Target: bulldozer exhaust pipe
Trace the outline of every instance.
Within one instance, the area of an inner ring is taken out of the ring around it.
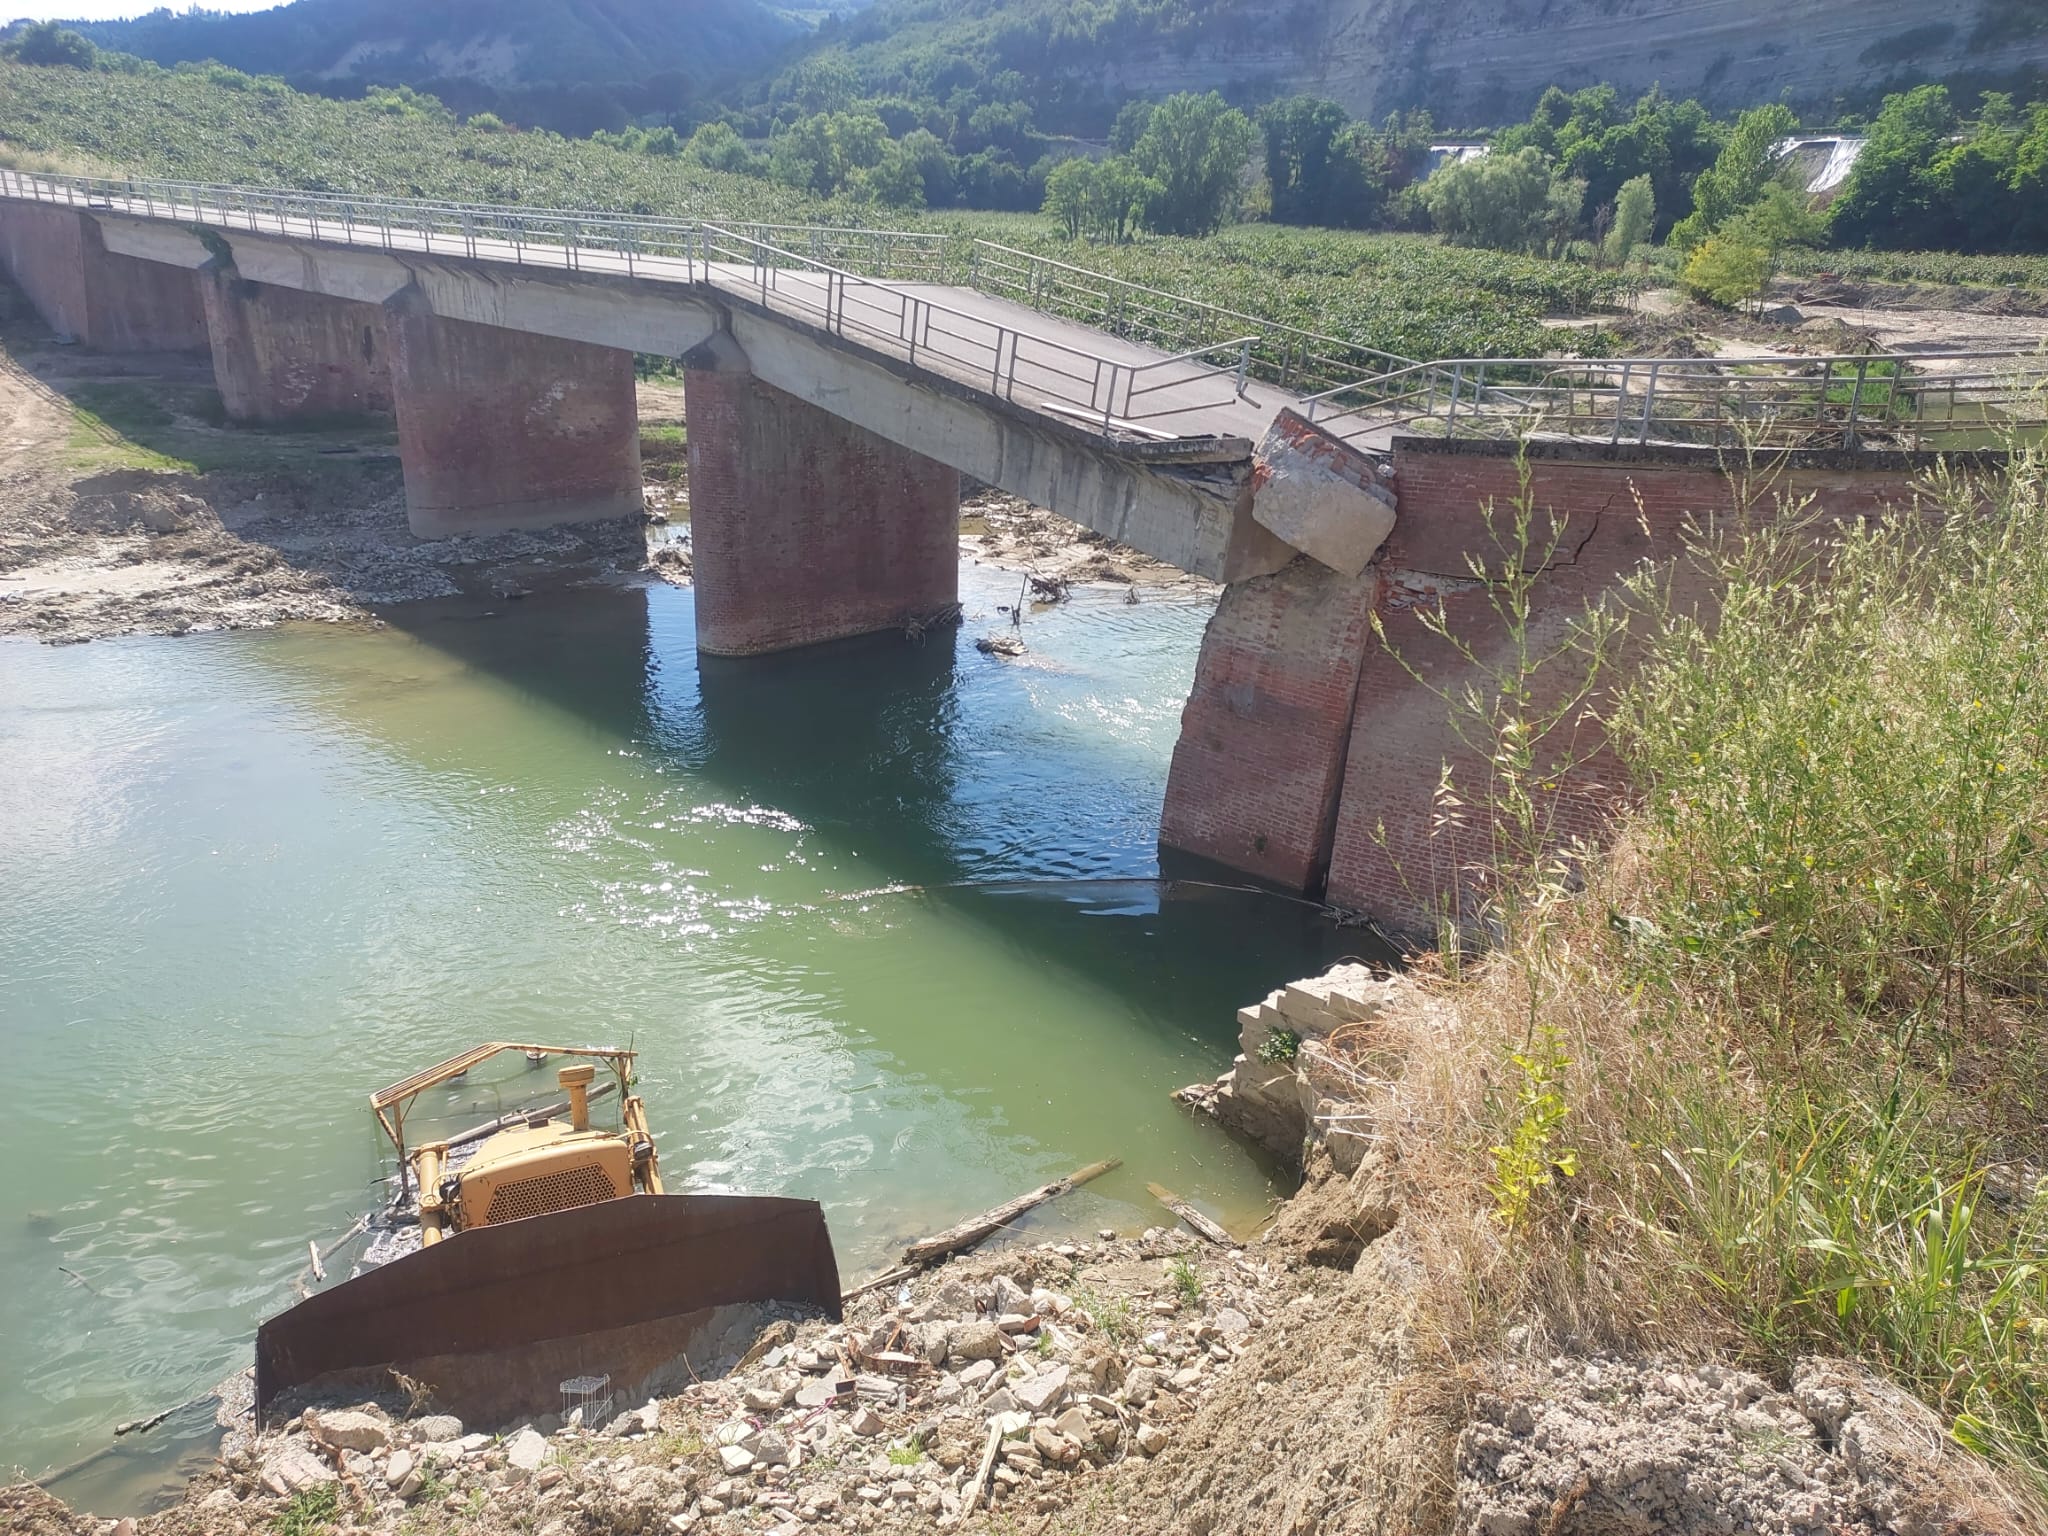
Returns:
[[[594,1078],[596,1069],[590,1063],[563,1066],[558,1073],[558,1082],[568,1096],[569,1112],[572,1130],[582,1132],[590,1130],[589,1086]]]

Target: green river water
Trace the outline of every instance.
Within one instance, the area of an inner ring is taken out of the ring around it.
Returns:
[[[476,603],[411,604],[379,632],[316,627],[56,648],[0,641],[0,1037],[10,1077],[0,1137],[0,1463],[38,1474],[105,1445],[112,1424],[180,1402],[246,1362],[253,1323],[287,1303],[309,1239],[333,1236],[366,1207],[378,1166],[368,1091],[483,1038],[634,1042],[669,1185],[811,1196],[825,1202],[845,1275],[880,1266],[899,1243],[1084,1163],[1120,1155],[1124,1168],[1036,1217],[1035,1233],[1158,1223],[1145,1182],[1160,1180],[1232,1223],[1251,1224],[1277,1193],[1265,1169],[1166,1095],[1229,1062],[1238,1005],[1361,944],[1297,903],[1154,881],[1158,800],[1208,605],[1200,596],[1090,590],[1027,619],[1028,656],[1006,663],[973,650],[1018,578],[966,567],[967,628],[920,648],[888,642],[735,665],[695,656],[690,592],[652,584],[544,594],[490,615]],[[206,1411],[189,1411],[58,1485],[103,1514],[144,1506],[209,1443]]]

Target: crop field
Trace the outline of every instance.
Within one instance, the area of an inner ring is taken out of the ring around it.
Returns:
[[[991,239],[1133,281],[1411,358],[1536,355],[1559,344],[1538,322],[1546,315],[1583,314],[1626,301],[1636,280],[1578,264],[1448,247],[1427,238],[1241,224],[1206,239],[1144,238],[1120,247],[1069,242],[1042,216],[952,212],[906,215],[807,196],[765,180],[711,172],[677,156],[650,155],[542,132],[480,131],[401,101],[341,102],[294,92],[280,82],[220,69],[115,71],[31,67],[0,61],[0,150],[31,168],[714,219],[916,226]],[[1598,331],[1573,333],[1576,345],[1598,350],[1603,340]]]
[[[1783,267],[1789,275],[1806,276],[1827,273],[1851,280],[1974,286],[2048,289],[2048,256],[2019,254],[1976,255],[1939,251],[1894,251],[1847,249],[1789,251]]]

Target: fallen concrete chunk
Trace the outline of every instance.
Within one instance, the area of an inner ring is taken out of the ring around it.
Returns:
[[[525,1426],[506,1445],[506,1454],[509,1467],[522,1478],[538,1470],[547,1454],[547,1442],[532,1426]]]
[[[285,1496],[315,1485],[337,1481],[337,1472],[305,1442],[293,1440],[287,1442],[283,1448],[263,1465],[258,1479],[266,1489],[280,1496]]]
[[[1066,1365],[1060,1364],[1051,1367],[1014,1385],[1010,1390],[1020,1407],[1036,1415],[1049,1414],[1066,1397],[1070,1372]]]
[[[755,1456],[740,1445],[727,1445],[719,1450],[718,1457],[721,1469],[728,1475],[737,1476],[750,1471],[755,1463]]]
[[[310,1412],[305,1416],[308,1432],[319,1443],[343,1450],[367,1453],[383,1449],[390,1440],[389,1425],[380,1418],[359,1410],[340,1410],[316,1414]]]
[[[423,1417],[413,1423],[412,1430],[419,1440],[427,1442],[448,1442],[460,1440],[465,1433],[461,1419],[451,1415],[442,1414]]]
[[[1353,577],[1361,573],[1395,526],[1395,515],[1371,459],[1290,409],[1282,409],[1254,454],[1252,519],[1270,532],[1338,573]]]

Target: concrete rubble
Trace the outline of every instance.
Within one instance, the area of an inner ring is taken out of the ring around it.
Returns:
[[[1393,1006],[1409,1004],[1411,991],[1398,978],[1377,973],[1364,964],[1348,963],[1273,991],[1261,1002],[1239,1010],[1240,1050],[1230,1070],[1211,1083],[1193,1084],[1175,1094],[1181,1102],[1212,1115],[1228,1128],[1290,1161],[1300,1160],[1305,1140],[1326,1143],[1339,1172],[1348,1175],[1360,1164],[1369,1142],[1351,1118],[1359,1115],[1360,1086],[1371,1072],[1372,1022]]]
[[[1283,1300],[1284,1266],[1163,1228],[1142,1235],[966,1256],[848,1303],[845,1322],[776,1320],[741,1359],[707,1363],[705,1379],[676,1396],[623,1410],[599,1426],[544,1418],[492,1435],[443,1414],[406,1418],[374,1403],[306,1413],[224,1461],[225,1483],[202,1494],[212,1515],[239,1514],[263,1528],[291,1495],[339,1480],[355,1527],[394,1530],[410,1511],[437,1505],[472,1516],[487,1508],[535,1536],[583,1536],[600,1530],[670,1536],[748,1531],[954,1529],[977,1508],[1041,1513],[1066,1505],[1074,1483],[1128,1460],[1156,1457],[1232,1371],[1251,1338]]]

